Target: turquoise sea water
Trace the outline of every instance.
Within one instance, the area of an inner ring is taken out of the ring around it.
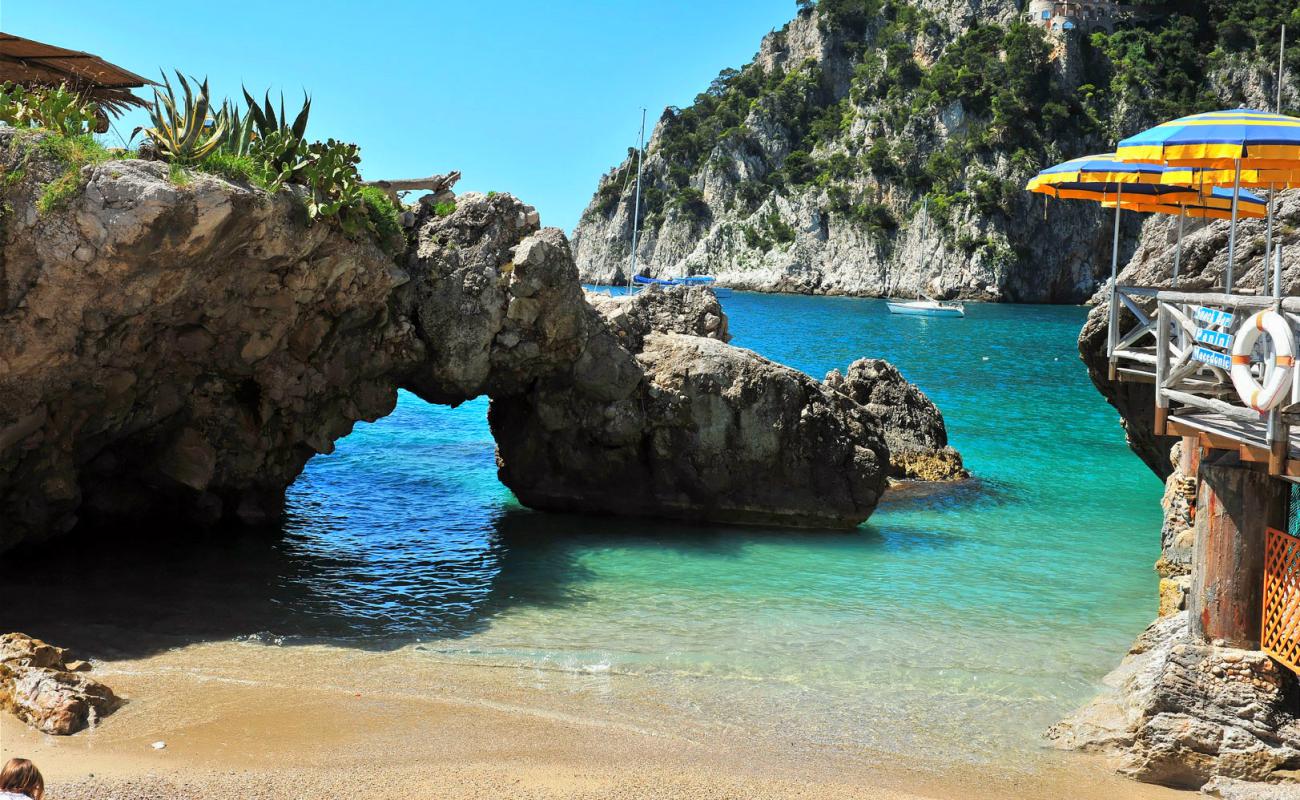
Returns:
[[[201,544],[151,544],[146,561],[128,547],[58,559],[41,578],[68,586],[58,596],[95,598],[66,613],[47,597],[45,613],[122,627],[123,621],[168,643],[247,637],[284,643],[321,641],[374,649],[415,648],[423,658],[514,667],[513,680],[601,697],[618,691],[615,675],[632,675],[673,711],[751,729],[777,729],[801,739],[976,761],[1032,751],[1045,727],[1087,699],[1154,612],[1161,485],[1126,448],[1116,415],[1091,386],[1074,348],[1083,308],[972,304],[962,320],[891,317],[881,301],[736,293],[725,300],[735,343],[819,377],[862,356],[888,357],[943,408],[951,438],[978,480],[936,492],[892,497],[855,533],[825,533],[682,525],[630,519],[539,514],[521,508],[497,480],[485,400],[443,409],[404,394],[391,417],[358,428],[330,455],[315,458],[289,493],[289,524],[282,538],[247,537]],[[19,625],[41,633],[1,591]]]
[[[735,343],[819,377],[864,355],[887,357],[937,402],[976,482],[925,496],[888,501],[861,530],[847,535],[672,525],[636,520],[538,515],[520,508],[497,481],[483,401],[448,410],[403,397],[394,416],[358,429],[332,456],[316,459],[291,493],[297,547],[356,559],[337,583],[381,582],[389,606],[356,621],[365,635],[415,635],[434,657],[594,675],[632,671],[654,681],[673,702],[702,714],[737,715],[803,730],[813,738],[909,750],[963,748],[970,757],[1034,745],[1043,728],[1089,696],[1154,612],[1160,484],[1126,448],[1116,415],[1091,386],[1074,348],[1084,309],[975,304],[965,320],[890,317],[881,301],[736,293],[725,301]]]

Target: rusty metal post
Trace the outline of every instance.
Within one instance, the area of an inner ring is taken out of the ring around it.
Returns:
[[[1265,540],[1266,528],[1285,526],[1288,483],[1269,477],[1265,472],[1237,463],[1210,463],[1203,460],[1198,473],[1199,481],[1193,559],[1193,582],[1188,601],[1193,633],[1208,641],[1221,640],[1230,646],[1257,650],[1260,644]]]

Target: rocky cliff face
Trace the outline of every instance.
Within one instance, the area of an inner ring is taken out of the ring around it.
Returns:
[[[540,228],[537,212],[512,197],[466,194],[449,215],[424,206],[413,219],[408,252],[396,262],[367,241],[353,241],[324,224],[309,226],[292,188],[275,195],[197,173],[178,186],[156,162],[118,161],[82,169],[79,188],[62,208],[40,213],[36,196],[63,168],[29,137],[0,130],[0,155],[6,176],[0,266],[0,550],[67,530],[81,521],[170,517],[179,530],[229,519],[255,524],[276,522],[286,489],[314,453],[326,453],[359,420],[373,420],[390,412],[402,387],[433,403],[451,404],[489,394],[505,483],[530,505],[736,521],[838,526],[857,524],[870,514],[884,486],[889,460],[881,419],[844,394],[728,344],[726,318],[711,292],[643,293],[633,303],[587,302],[565,236]]]
[[[7,129],[0,134],[4,173],[22,177],[6,188],[0,278],[0,548],[67,530],[80,519],[166,515],[207,524],[228,516],[254,523],[275,519],[285,488],[314,453],[325,452],[360,419],[376,419],[393,410],[396,392],[390,376],[412,362],[412,327],[391,315],[390,296],[410,276],[372,245],[353,243],[322,226],[308,227],[290,193],[274,196],[198,174],[183,188],[168,181],[166,165],[141,161],[116,162],[86,171],[84,189],[59,213],[38,213],[36,196],[61,167]]]
[[[1121,18],[1115,38],[1095,44],[1079,32],[1047,37],[1011,1],[887,0],[876,2],[820,2],[765,38],[754,60],[740,70],[725,70],[689,109],[667,109],[656,126],[646,154],[638,262],[654,275],[707,274],[732,287],[755,290],[876,296],[924,291],[935,296],[1023,302],[1084,302],[1109,273],[1109,234],[1097,209],[1082,203],[1045,203],[1021,190],[1035,171],[1068,158],[1109,150],[1114,141],[1157,121],[1199,109],[1209,95],[1227,108],[1244,102],[1266,107],[1274,89],[1267,64],[1277,25],[1258,14],[1244,26],[1229,2],[1193,0],[1141,24]],[[635,155],[603,177],[572,238],[580,269],[586,281],[623,280],[630,253]],[[1130,221],[1122,237],[1125,260],[1136,242],[1138,224]],[[1284,92],[1291,106],[1297,97],[1293,78]]]
[[[886,4],[887,11],[855,28],[830,23],[822,10],[799,14],[787,27],[766,37],[752,63],[738,73],[726,72],[691,110],[668,109],[655,128],[647,153],[639,261],[654,275],[710,274],[729,286],[757,290],[880,296],[921,290],[937,296],[1039,302],[1079,302],[1091,293],[1106,265],[1099,257],[1105,238],[1091,209],[1058,205],[1045,220],[1042,204],[1017,191],[1030,174],[1025,164],[1012,162],[1010,147],[979,148],[973,141],[988,134],[988,111],[977,97],[960,98],[946,85],[933,97],[922,76],[938,63],[956,62],[976,31],[995,31],[999,47],[1007,25],[1020,18],[1014,2]],[[631,231],[633,158],[603,178],[572,238],[584,280],[608,282],[626,268]],[[1049,64],[1045,46],[1035,79],[1045,86],[1065,75]],[[1076,144],[1077,149],[1100,148],[1100,141]],[[735,120],[717,121],[733,105]],[[1055,148],[1079,141],[1074,135]],[[983,194],[971,201],[975,185]]]

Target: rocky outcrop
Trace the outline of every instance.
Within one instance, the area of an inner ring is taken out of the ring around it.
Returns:
[[[847,526],[867,518],[879,497],[890,461],[881,419],[848,397],[798,373],[728,345],[726,316],[709,290],[640,293],[634,301],[585,297],[565,235],[539,226],[537,212],[509,195],[465,194],[453,208],[423,204],[410,215],[409,251],[395,262],[368,240],[352,240],[327,224],[308,225],[292,186],[275,195],[196,172],[178,186],[158,162],[118,161],[82,168],[79,187],[61,208],[38,212],[36,198],[62,169],[30,135],[0,129],[0,154],[6,174],[0,272],[0,550],[95,521],[168,518],[182,531],[223,521],[276,524],[286,488],[314,454],[324,453],[359,420],[375,420],[392,410],[400,387],[432,403],[453,404],[487,394],[505,483],[531,506],[777,524]]]
[[[1298,687],[1294,676],[1263,653],[1215,646],[1196,641],[1190,633],[1186,611],[1158,620],[1140,637],[1120,666],[1105,679],[1107,691],[1071,718],[1055,726],[1048,734],[1059,746],[1114,755],[1122,771],[1140,780],[1193,789],[1216,777],[1263,781],[1283,777],[1278,771],[1300,768],[1300,721],[1295,714]]]
[[[489,415],[502,457],[501,478],[526,505],[544,509],[661,515],[710,521],[821,527],[855,527],[871,513],[884,489],[889,455],[880,436],[880,421],[863,407],[805,375],[713,338],[650,331],[644,335],[631,372],[621,368],[587,376],[579,371],[570,385],[540,385],[530,394],[494,401]]]
[[[667,287],[652,286],[648,290],[632,295],[611,295],[595,291],[587,293],[587,299],[603,318],[625,348],[637,353],[642,349],[645,336],[651,332],[673,332],[717,339],[725,343],[730,341],[727,317],[713,292],[695,290],[687,286]]]
[[[106,686],[88,677],[83,673],[91,667],[85,662],[68,660],[66,651],[19,633],[0,634],[0,708],[14,713],[17,717],[41,732],[56,735],[69,735],[94,725],[97,720],[111,713],[121,705],[121,700]]]
[[[956,450],[948,445],[946,427],[940,409],[916,386],[908,382],[895,366],[882,359],[861,359],[851,364],[845,374],[833,370],[824,381],[829,387],[846,395],[865,407],[883,421],[885,438],[890,454],[890,476],[897,479],[932,481],[960,480],[969,477]]]
[[[5,190],[0,277],[0,512],[0,549],[70,529],[78,520],[167,516],[209,524],[225,517],[255,523],[276,520],[285,489],[313,454],[326,451],[360,419],[374,420],[390,412],[396,403],[393,375],[414,362],[411,325],[393,314],[391,297],[410,276],[372,244],[352,242],[324,225],[307,226],[299,201],[288,191],[276,195],[195,173],[184,187],[173,184],[163,163],[130,160],[83,169],[84,186],[61,210],[39,213],[36,202],[48,179],[62,169],[27,135],[0,129],[0,166],[11,179]]]

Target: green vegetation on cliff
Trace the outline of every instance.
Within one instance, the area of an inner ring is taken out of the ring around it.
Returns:
[[[1209,75],[1236,65],[1255,76],[1277,61],[1279,28],[1284,22],[1300,33],[1300,7],[1292,0],[1189,0],[1171,14],[1167,3],[1144,2],[1155,13],[1121,18],[1113,34],[1073,35],[1066,64],[1061,45],[1021,14],[1004,24],[976,18],[955,21],[921,0],[797,0],[799,17],[807,22],[815,14],[825,56],[768,68],[771,59],[760,58],[741,69],[724,69],[690,107],[667,109],[653,150],[664,163],[648,183],[643,199],[644,226],[654,230],[674,208],[703,224],[720,210],[705,204],[701,189],[706,172],[723,173],[723,210],[746,217],[774,196],[823,190],[823,210],[829,218],[886,237],[925,200],[940,227],[953,231],[969,213],[1008,220],[1030,202],[1019,189],[1034,172],[1058,160],[1111,147],[1115,140],[1163,119],[1243,100],[1239,87],[1211,87]],[[591,212],[608,218],[630,191],[622,172],[603,183]],[[1008,229],[995,240],[962,243],[1013,258],[1022,232]],[[778,241],[766,224],[749,224],[744,235],[751,245]],[[766,53],[786,52],[789,24],[765,43]],[[1285,57],[1291,70],[1300,70],[1300,38],[1296,36]]]

